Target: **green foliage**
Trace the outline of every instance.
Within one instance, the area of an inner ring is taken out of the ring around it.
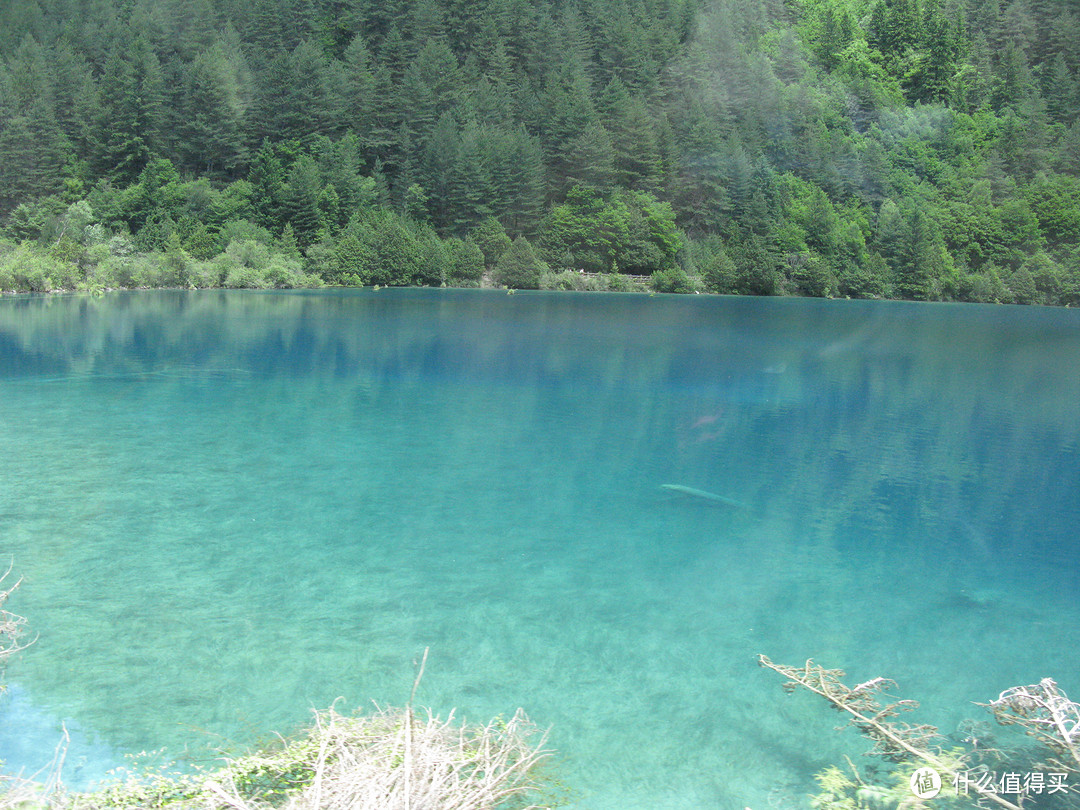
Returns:
[[[547,270],[547,265],[540,259],[530,243],[520,235],[499,259],[493,272],[493,278],[496,283],[511,289],[537,289],[540,285],[541,274]]]
[[[588,274],[572,270],[552,271],[541,271],[539,287],[544,290],[606,292],[644,292],[654,290],[653,279],[642,280],[641,277],[632,277],[618,273]],[[671,290],[688,292],[692,290]]]
[[[466,240],[452,239],[448,241],[447,248],[448,257],[447,283],[453,286],[459,286],[472,287],[479,286],[485,266],[485,260],[483,252],[474,240],[471,238]]]
[[[1074,56],[1077,20],[1054,2],[947,3],[901,0],[698,3],[591,2],[572,6],[550,0],[520,6],[497,0],[481,8],[446,0],[380,5],[370,2],[183,3],[163,14],[155,2],[35,0],[12,8],[0,33],[0,227],[6,235],[55,247],[82,272],[91,269],[74,248],[134,237],[134,250],[163,254],[174,230],[192,262],[209,262],[234,239],[254,238],[227,224],[246,221],[277,235],[290,228],[280,250],[328,279],[389,279],[394,283],[474,283],[473,272],[453,270],[456,239],[472,238],[490,272],[516,236],[526,236],[553,267],[676,278],[679,263],[715,292],[1072,303],[1080,286],[1080,64]],[[65,212],[77,202],[89,203],[91,221],[77,223]],[[402,271],[383,268],[379,252],[406,258]],[[428,223],[445,243],[440,247],[413,223]]]
[[[957,810],[974,806],[972,800],[945,784],[941,792],[933,800],[919,800],[911,791],[911,778],[915,771],[925,765],[920,760],[911,760],[890,768],[874,768],[871,774],[861,774],[850,761],[848,772],[833,765],[814,775],[820,791],[810,798],[811,807],[817,810],[874,810],[878,808],[903,807],[913,810],[927,810],[934,808]],[[968,766],[963,757],[963,750],[957,749],[940,754],[941,761],[954,772],[965,772]]]
[[[31,243],[24,243],[0,257],[0,289],[42,293],[57,290],[76,290],[84,280],[84,275],[75,263],[46,251],[37,250]]]
[[[496,265],[499,259],[510,246],[512,241],[506,232],[502,224],[494,217],[489,217],[479,224],[472,232],[469,238],[482,252],[485,267],[492,268]]]
[[[673,293],[692,293],[697,291],[695,283],[681,267],[674,266],[668,269],[654,272],[651,277],[651,285],[656,292]]]
[[[671,206],[644,192],[619,192],[606,199],[586,186],[575,186],[568,195],[566,202],[553,208],[541,231],[540,242],[545,257],[551,264],[594,272],[617,271],[645,275],[672,268],[681,245]]]
[[[397,286],[433,281],[428,274],[432,265],[426,261],[424,246],[416,237],[405,220],[389,212],[380,212],[372,216],[354,219],[331,248],[324,271],[324,279],[331,284]]]

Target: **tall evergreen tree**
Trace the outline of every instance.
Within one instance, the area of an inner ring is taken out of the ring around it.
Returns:
[[[143,39],[130,46],[117,44],[109,54],[99,85],[101,107],[97,122],[95,139],[99,150],[96,161],[100,171],[117,181],[132,182],[158,149],[161,133],[164,87],[162,70],[156,56]]]
[[[232,173],[246,161],[245,117],[251,93],[250,80],[242,55],[237,51],[230,54],[223,43],[219,41],[195,59],[188,69],[186,93],[187,110],[181,132],[183,140],[180,152],[184,157],[184,165],[202,174],[218,175]]]

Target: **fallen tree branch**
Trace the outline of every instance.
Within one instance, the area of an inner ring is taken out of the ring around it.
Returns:
[[[966,779],[953,766],[926,746],[938,735],[934,726],[891,722],[889,718],[895,717],[902,711],[908,711],[918,706],[915,701],[901,700],[881,706],[874,695],[896,684],[888,679],[874,678],[851,689],[840,680],[845,674],[842,670],[824,668],[808,660],[802,668],[776,664],[764,655],[758,655],[759,664],[775,671],[790,679],[782,686],[788,693],[800,686],[826,699],[837,709],[851,715],[850,722],[875,742],[875,752],[898,761],[903,759],[905,754],[924,762],[941,774],[948,774],[958,785],[961,778],[980,797],[1009,810],[1021,810],[1021,806],[1005,799],[1000,795]]]

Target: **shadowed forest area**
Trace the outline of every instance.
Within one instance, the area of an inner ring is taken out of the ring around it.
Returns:
[[[0,289],[36,291],[150,286],[267,287],[334,285],[502,285],[515,288],[628,289],[640,275],[661,291],[897,298],[1071,305],[1080,298],[1080,2],[1064,0],[219,0],[10,0],[0,13]]]

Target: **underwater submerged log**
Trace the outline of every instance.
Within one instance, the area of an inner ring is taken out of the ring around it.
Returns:
[[[659,488],[671,491],[736,508],[747,508],[746,504],[736,499],[687,486],[676,484],[662,484]]]

